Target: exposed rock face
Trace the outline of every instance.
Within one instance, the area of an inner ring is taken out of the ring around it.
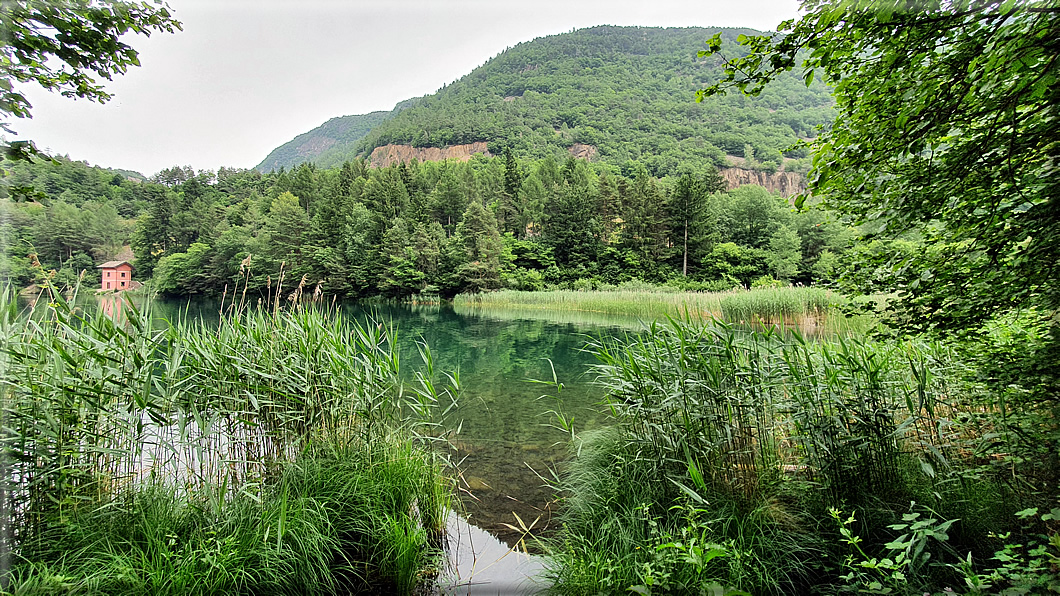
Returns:
[[[315,137],[306,141],[297,147],[296,151],[299,156],[308,160],[322,153],[333,146],[338,142],[335,139],[323,137]]]
[[[597,150],[595,146],[578,143],[573,143],[569,149],[570,155],[575,158],[582,159],[591,160],[595,157]]]
[[[397,162],[407,163],[414,158],[420,161],[441,161],[447,159],[455,159],[459,161],[467,161],[475,154],[480,153],[486,156],[491,156],[487,149],[487,142],[475,142],[470,144],[460,145],[454,145],[443,148],[428,147],[424,148],[417,148],[407,145],[389,145],[378,147],[372,151],[370,158],[371,167],[385,167]]]
[[[773,192],[777,192],[783,196],[788,197],[806,190],[806,181],[803,175],[792,172],[778,172],[771,174],[761,171],[747,170],[739,168],[724,168],[719,170],[719,174],[725,179],[729,189],[744,185],[752,184],[761,186]]]
[[[379,147],[372,151],[370,161],[371,167],[385,167],[397,162],[407,163],[414,158],[420,161],[441,161],[447,159],[467,161],[475,154],[481,153],[488,157],[492,156],[487,149],[487,143],[482,141],[461,145],[454,145],[442,148],[429,147],[417,148],[407,145],[388,145]],[[783,196],[788,197],[806,190],[806,181],[803,175],[791,172],[778,172],[771,174],[765,172],[732,167],[719,169],[719,173],[725,180],[729,189],[748,184],[760,185],[772,192],[777,192]],[[576,143],[569,148],[570,156],[580,159],[592,160],[596,154],[596,146]]]

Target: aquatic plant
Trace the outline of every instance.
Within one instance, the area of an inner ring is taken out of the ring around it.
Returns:
[[[106,594],[327,593],[383,590],[409,594],[425,579],[424,573],[436,567],[429,559],[438,548],[438,508],[446,505],[439,499],[437,462],[405,439],[393,435],[377,438],[370,445],[329,441],[317,445],[312,452],[280,467],[279,478],[258,496],[239,491],[219,505],[209,491],[192,493],[152,482],[114,496],[106,501],[85,503],[66,512],[61,523],[45,524],[40,539],[23,544],[19,556],[33,564],[17,566],[11,583],[14,589],[48,592],[62,589]]]
[[[126,303],[119,317],[83,312],[61,296],[55,295],[17,318],[4,304],[3,446],[9,457],[2,472],[8,513],[5,544],[23,562],[11,573],[12,586],[71,582],[91,591],[126,593],[185,593],[197,578],[208,592],[302,591],[302,587],[350,585],[351,581],[382,583],[408,594],[423,578],[449,505],[448,488],[439,464],[422,443],[436,404],[452,396],[432,383],[433,370],[416,375],[414,386],[402,383],[390,328],[380,323],[362,325],[315,305],[270,309],[229,309],[217,323],[176,321],[156,328],[151,313]]]
[[[562,486],[568,493],[563,535],[554,545],[551,571],[559,593],[580,593],[606,575],[614,589],[630,588],[645,565],[655,565],[658,537],[691,534],[724,548],[728,554],[714,565],[710,580],[756,593],[797,593],[829,581],[817,562],[833,545],[819,526],[829,507],[839,504],[865,512],[866,534],[887,543],[888,527],[911,500],[928,504],[948,519],[979,517],[953,526],[962,547],[984,547],[992,510],[1005,510],[1003,484],[973,472],[978,429],[961,423],[956,413],[976,408],[975,389],[951,363],[955,355],[941,344],[915,341],[884,343],[852,338],[810,342],[793,332],[743,330],[718,322],[708,324],[671,319],[650,326],[647,333],[589,343],[599,362],[595,368],[617,426],[606,434],[587,437]],[[674,567],[672,578],[690,572]]]
[[[805,318],[817,320],[837,312],[848,301],[839,294],[819,287],[761,287],[746,291],[727,292],[720,301],[721,319],[731,323],[764,323],[768,324],[781,323],[795,324]]]
[[[462,294],[454,297],[454,305],[459,308],[507,308],[585,311],[637,317],[645,321],[661,320],[667,316],[688,318],[705,321],[720,318],[730,323],[757,324],[799,324],[807,321],[815,325],[824,323],[827,318],[838,314],[838,309],[847,302],[842,296],[821,288],[807,287],[758,288],[750,290],[733,290],[722,292],[682,292],[666,286],[653,287],[643,284],[633,287],[620,286],[604,290],[587,291],[575,290],[554,290],[539,292],[508,290],[468,295]]]

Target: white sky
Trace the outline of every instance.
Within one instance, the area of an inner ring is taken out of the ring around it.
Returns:
[[[39,147],[96,165],[134,170],[149,175],[172,165],[190,165],[197,169],[255,166],[274,148],[336,116],[392,109],[400,100],[428,94],[457,79],[510,46],[539,37],[597,25],[684,26],[743,26],[772,31],[783,20],[799,16],[797,0],[169,0],[169,7],[185,29],[172,35],[132,36],[126,40],[140,52],[141,65],[106,85],[115,96],[107,105],[71,100],[24,85],[32,106],[33,119],[9,122],[22,139],[33,139]]]

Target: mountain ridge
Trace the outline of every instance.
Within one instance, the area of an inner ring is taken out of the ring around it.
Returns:
[[[667,175],[684,162],[708,162],[720,168],[730,165],[726,155],[748,158],[746,168],[776,171],[793,158],[805,158],[806,150],[789,150],[801,138],[811,137],[831,120],[831,100],[826,87],[818,83],[807,87],[798,76],[786,74],[758,98],[730,95],[695,103],[694,92],[721,76],[721,65],[714,59],[699,59],[697,52],[716,31],[726,38],[758,32],[744,28],[676,28],[599,26],[539,38],[510,47],[435,93],[403,101],[390,112],[372,112],[376,120],[366,127],[365,115],[348,117],[362,135],[322,130],[330,124],[333,130],[348,121],[336,118],[276,149],[288,148],[286,160],[268,158],[256,169],[291,168],[306,160],[327,168],[352,158],[369,156],[378,147],[401,145],[444,149],[483,141],[494,155],[509,147],[520,158],[565,157],[574,145],[596,147],[595,160],[620,165],[630,161],[642,161],[655,176]],[[296,140],[298,151],[289,150]]]
[[[352,115],[333,117],[317,127],[298,136],[274,149],[258,164],[252,168],[264,173],[281,168],[289,169],[305,161],[311,161],[325,167],[338,164],[317,163],[325,162],[329,151],[337,145],[340,149],[360,141],[371,129],[394,111],[376,111],[368,114]]]

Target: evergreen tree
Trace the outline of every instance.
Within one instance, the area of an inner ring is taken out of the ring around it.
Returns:
[[[345,261],[348,265],[349,274],[345,281],[349,288],[350,295],[355,298],[371,296],[375,291],[379,268],[379,249],[381,238],[376,227],[374,214],[363,204],[353,203],[347,213],[344,234],[344,243],[346,247]]]
[[[680,247],[682,275],[687,277],[689,265],[689,254],[697,252],[694,244],[703,239],[709,225],[708,220],[710,216],[708,205],[708,198],[715,193],[725,189],[724,179],[713,168],[700,180],[689,174],[684,174],[679,178],[671,196],[668,206],[673,245]],[[690,242],[693,248],[690,252]]]
[[[290,281],[310,272],[303,257],[304,249],[304,237],[309,226],[309,219],[298,198],[286,191],[274,200],[264,218],[262,229],[251,244],[250,251],[254,256],[251,267],[261,281],[272,275],[274,282],[283,264],[285,284],[290,287]]]
[[[319,183],[316,168],[312,163],[305,162],[293,171],[291,178],[290,192],[299,198],[300,205],[306,213],[311,215],[316,204],[319,198]]]
[[[425,279],[425,273],[417,268],[415,252],[411,245],[410,236],[407,224],[400,218],[396,218],[384,235],[381,253],[382,269],[379,276],[378,289],[384,296],[392,298],[402,298],[413,294],[422,289]]]
[[[657,269],[666,240],[666,230],[664,216],[666,207],[654,181],[649,175],[643,165],[638,164],[633,182],[626,187],[626,193],[622,198],[622,209],[621,213],[622,225],[619,248],[625,254],[628,265],[636,269],[642,277],[653,278],[658,277]]]
[[[499,229],[502,233],[511,233],[517,238],[525,238],[526,228],[521,226],[520,210],[520,192],[523,182],[523,178],[510,147],[505,149],[504,158],[504,190],[496,210]]]
[[[164,186],[150,185],[144,191],[150,203],[147,212],[139,218],[131,240],[131,245],[136,255],[135,264],[140,275],[151,276],[155,266],[161,257],[171,252],[180,252],[186,247],[178,245],[173,235],[172,217],[179,209],[176,194]]]
[[[584,184],[571,184],[564,182],[559,194],[550,198],[545,210],[545,223],[542,235],[542,241],[551,248],[558,266],[569,270],[572,275],[588,275],[602,248],[599,232],[599,226],[593,208],[595,204],[594,188]]]
[[[456,254],[455,283],[463,292],[478,292],[500,288],[501,256],[503,252],[503,244],[497,229],[494,216],[477,201],[472,201],[468,206],[457,229],[454,239],[454,244],[457,250]]]
[[[435,219],[441,224],[448,236],[452,236],[455,231],[468,204],[468,200],[465,194],[465,190],[459,181],[452,165],[447,163],[443,167],[441,176],[431,194],[431,204]]]
[[[417,223],[412,233],[411,243],[414,251],[416,269],[424,274],[427,283],[432,283],[436,280],[441,262],[442,254],[442,248],[446,239],[444,230],[438,222],[430,222],[430,224]]]

